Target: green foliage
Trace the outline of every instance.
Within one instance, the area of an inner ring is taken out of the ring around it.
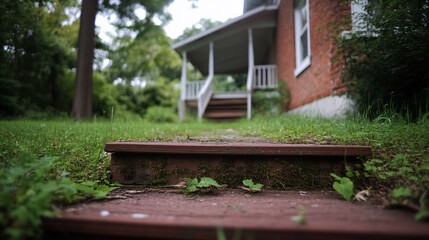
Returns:
[[[75,0],[14,1],[5,0],[0,7],[0,60],[0,118],[24,117],[34,119],[44,119],[56,116],[65,116],[70,112],[73,100],[77,43],[79,28],[79,3]],[[125,1],[114,4],[109,1],[101,1],[99,10],[110,15],[117,14],[119,18],[115,25],[119,33],[111,45],[103,44],[100,38],[96,38],[96,59],[95,64],[98,71],[94,73],[93,82],[93,93],[95,116],[110,118],[114,109],[124,112],[133,111],[143,116],[147,105],[142,110],[121,105],[120,91],[111,83],[115,80],[122,79],[128,84],[137,79],[152,81],[164,78],[170,81],[178,78],[180,70],[180,58],[171,48],[170,40],[161,28],[151,20],[155,16],[163,22],[169,21],[169,15],[165,10],[165,6],[169,4],[171,0],[155,1]],[[140,19],[135,13],[135,9],[144,9],[147,17]],[[111,61],[107,68],[102,69],[102,63],[108,56]],[[138,106],[139,102],[134,100],[133,105]],[[167,91],[168,95],[176,91]],[[178,104],[173,104],[174,109]]]
[[[361,14],[357,16],[368,27],[368,31],[351,32],[348,36],[338,39],[340,53],[344,58],[344,78],[348,85],[351,96],[356,100],[359,110],[367,116],[374,118],[387,110],[404,115],[411,119],[415,119],[429,111],[429,72],[428,68],[429,60],[429,50],[426,46],[429,39],[428,23],[429,19],[429,1],[378,0],[380,1],[370,1],[366,8],[367,14]],[[348,19],[345,24],[351,24]],[[341,25],[340,30],[345,27]]]
[[[427,198],[427,189],[422,195],[419,200],[420,210],[416,213],[415,218],[417,221],[426,220],[429,218],[429,202]]]
[[[103,116],[108,118],[112,118],[112,110],[117,109],[119,105],[117,101],[118,95],[118,89],[112,84],[107,82],[106,77],[102,73],[98,72],[93,72],[93,98],[94,114],[97,116]]]
[[[252,96],[252,106],[255,110],[253,111],[258,115],[267,116],[271,116],[280,114],[282,111],[282,104],[283,100],[281,95],[276,91],[265,91],[259,90],[261,91],[256,91]]]
[[[307,212],[305,208],[301,207],[300,206],[298,215],[293,216],[292,215],[291,220],[301,225],[305,225],[307,223],[306,218],[306,212]]]
[[[246,189],[248,189],[248,191],[253,192],[257,192],[261,191],[264,185],[259,183],[255,184],[252,179],[244,179],[242,182],[244,186],[246,186],[245,190]]]
[[[100,184],[99,181],[83,181],[85,182],[77,183],[75,188],[79,191],[79,195],[75,195],[73,201],[88,199],[90,198],[101,199],[106,197],[108,193],[118,188],[117,186],[111,186],[103,184]]]
[[[145,115],[144,119],[145,119],[150,122],[157,123],[173,123],[177,122],[177,113],[173,112],[171,108],[152,106],[153,107],[149,107]]]
[[[198,178],[190,179],[185,179],[186,183],[187,183],[187,187],[186,189],[187,193],[194,193],[201,190],[211,190],[216,189],[221,187],[214,179],[207,177],[202,177],[199,181]]]
[[[70,201],[77,192],[74,183],[67,178],[65,174],[56,177],[51,175],[50,171],[53,166],[55,158],[46,157],[36,160],[29,154],[24,152],[17,159],[13,159],[7,163],[3,163],[0,169],[0,227],[5,230],[0,236],[6,239],[23,239],[32,238],[40,235],[41,217],[50,217],[56,215],[57,211],[52,205],[54,201]]]
[[[337,175],[333,173],[329,174],[336,180],[333,184],[333,188],[340,194],[348,201],[350,201],[351,200],[354,193],[354,185],[352,181],[349,178],[345,177],[340,177]]]
[[[186,28],[181,35],[174,40],[175,42],[179,42],[188,38],[199,33],[214,27],[222,23],[218,21],[213,21],[210,19],[202,18],[204,19],[200,19],[198,23],[194,24],[191,28]]]
[[[52,217],[60,213],[54,204],[68,203],[93,198],[99,199],[103,198],[111,191],[117,187],[102,184],[97,181],[85,181],[77,184],[68,177],[69,173],[65,171],[58,171],[59,159],[51,157],[43,157],[39,159],[35,157],[23,146],[19,146],[16,158],[9,159],[7,158],[0,162],[0,227],[6,231],[0,233],[0,237],[7,239],[23,239],[36,238],[41,235],[41,217]]]
[[[65,12],[66,8],[70,9],[76,7],[76,1],[41,1],[37,4],[31,1],[11,1],[7,0],[1,4],[0,9],[1,22],[0,31],[0,82],[0,90],[5,94],[2,98],[2,111],[0,117],[11,117],[23,114],[27,111],[46,111],[52,109],[57,112],[69,111],[70,99],[64,99],[63,96],[70,96],[62,90],[70,90],[63,87],[68,85],[69,75],[73,66],[75,54],[72,47],[71,35],[62,35],[66,31],[60,29],[70,29],[74,23],[67,23],[63,21],[67,16]]]
[[[403,187],[398,187],[400,188],[395,188],[392,193],[392,197],[393,199],[392,201],[396,202],[399,198],[406,197],[411,197],[412,195],[411,190],[409,188]]]
[[[116,47],[110,50],[108,58],[112,61],[107,71],[111,80],[121,79],[130,85],[135,79],[143,79],[146,81],[155,81],[162,77],[172,80],[179,78],[181,62],[179,57],[171,47],[171,42],[165,34],[161,27],[154,24],[145,23],[145,28],[134,37],[130,35],[118,36],[113,40]]]
[[[179,97],[179,92],[177,88],[175,88],[175,82],[168,82],[162,78],[158,80],[150,82],[143,88],[139,87],[133,87],[127,84],[121,84],[117,85],[118,93],[118,103],[123,106],[124,109],[138,114],[143,117],[146,113],[148,109],[153,106],[157,106],[162,107],[169,108],[175,113],[177,109],[177,105]]]

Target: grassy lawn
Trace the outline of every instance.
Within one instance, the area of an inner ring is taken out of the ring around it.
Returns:
[[[345,144],[371,145],[374,149],[374,159],[380,160],[386,165],[399,154],[404,154],[417,169],[423,162],[424,156],[429,150],[429,120],[423,119],[416,123],[407,124],[402,121],[388,118],[380,118],[375,121],[361,120],[338,120],[292,116],[281,116],[268,118],[258,118],[251,121],[243,120],[238,122],[224,123],[197,122],[173,124],[156,124],[142,121],[138,122],[103,121],[91,122],[79,122],[54,120],[42,121],[6,121],[0,122],[0,157],[3,164],[23,154],[30,154],[36,159],[47,156],[56,158],[54,169],[58,174],[66,170],[73,180],[105,180],[108,169],[108,160],[103,150],[104,144],[109,141],[127,141],[131,140],[142,141],[227,141],[253,139],[265,141],[288,143]]]
[[[352,179],[359,190],[371,187],[380,199],[386,199],[393,202],[404,202],[408,204],[417,204],[422,195],[429,189],[429,120],[424,118],[414,123],[409,123],[397,118],[381,117],[373,121],[358,119],[337,120],[294,116],[279,116],[267,118],[257,118],[250,121],[245,120],[228,123],[192,122],[176,124],[156,124],[142,121],[136,122],[109,121],[75,122],[68,120],[29,121],[25,120],[0,122],[0,162],[1,166],[0,175],[1,186],[0,209],[6,206],[19,208],[20,204],[35,205],[38,209],[40,202],[30,203],[31,196],[28,192],[40,182],[40,189],[46,189],[43,184],[49,179],[52,183],[51,190],[45,193],[48,203],[84,199],[71,196],[84,193],[102,198],[109,190],[109,160],[103,149],[105,143],[109,141],[129,140],[144,141],[238,141],[255,140],[288,143],[347,144],[369,145],[373,147],[373,156],[363,167],[364,173],[347,172],[348,177]],[[18,211],[9,215],[0,213],[0,225],[10,225],[10,219],[21,219],[25,213]],[[67,184],[78,183],[72,188]],[[30,223],[24,221],[23,225]]]

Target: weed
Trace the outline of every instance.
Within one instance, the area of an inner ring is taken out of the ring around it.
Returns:
[[[41,232],[40,228],[41,222],[41,217],[51,217],[56,215],[57,211],[52,204],[57,201],[71,201],[77,192],[74,183],[64,175],[59,177],[55,177],[49,174],[55,158],[44,157],[35,161],[30,154],[25,153],[16,159],[12,159],[7,165],[0,168],[0,227],[6,231],[0,233],[1,239],[26,239],[40,236]]]
[[[8,162],[0,162],[0,227],[6,231],[0,233],[0,237],[6,239],[23,239],[38,238],[42,233],[40,227],[42,217],[54,217],[59,211],[53,204],[72,202],[90,198],[103,198],[114,188],[90,181],[79,183],[75,183],[69,178],[67,171],[57,175],[53,172],[57,158],[49,157],[36,158],[26,150],[21,148],[17,157],[9,160]]]
[[[253,183],[252,179],[246,179],[242,181],[242,182],[245,187],[242,187],[242,189],[243,189],[250,192],[257,192],[261,191],[264,185],[259,183],[255,184],[256,183]]]
[[[202,190],[206,191],[210,191],[215,190],[221,188],[221,187],[214,179],[207,177],[202,177],[199,181],[198,178],[190,179],[191,178],[186,178],[184,179],[187,184],[186,192],[189,193],[194,193]]]
[[[307,212],[305,208],[304,207],[300,207],[299,210],[298,215],[293,216],[292,215],[291,220],[301,225],[305,225],[307,223],[306,216],[306,212]]]
[[[337,175],[333,173],[329,174],[337,180],[333,183],[333,188],[339,193],[348,201],[350,201],[351,200],[354,193],[354,186],[352,181],[347,177],[340,177]]]
[[[420,208],[418,212],[416,213],[415,218],[418,222],[419,221],[429,218],[429,210],[427,196],[427,189],[422,195],[420,198],[419,202],[420,204]]]
[[[401,198],[408,198],[412,196],[411,190],[409,188],[405,187],[398,187],[400,188],[396,188],[392,191],[392,195],[391,202],[393,203],[397,203],[399,202]]]

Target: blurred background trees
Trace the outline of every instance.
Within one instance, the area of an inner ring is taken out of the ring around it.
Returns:
[[[77,0],[49,0],[19,1],[5,0],[0,6],[0,118],[12,118],[16,117],[37,118],[61,117],[70,116],[74,96],[77,60],[78,39],[81,7]],[[112,42],[104,42],[98,35],[99,29],[96,28],[94,65],[91,77],[93,100],[92,106],[94,116],[111,118],[113,114],[137,118],[144,116],[150,106],[157,105],[176,111],[177,105],[178,89],[175,84],[180,76],[180,58],[171,48],[172,40],[167,37],[162,28],[162,24],[169,20],[169,15],[164,10],[171,0],[154,1],[114,1],[104,0],[99,2],[97,13],[115,17],[114,26],[117,34],[112,37]],[[137,10],[144,13],[139,15]],[[156,25],[153,18],[157,19]]]

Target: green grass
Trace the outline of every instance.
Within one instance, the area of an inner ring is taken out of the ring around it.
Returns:
[[[429,120],[424,118],[414,123],[406,123],[400,120],[380,119],[373,121],[358,119],[334,120],[330,119],[293,116],[281,116],[266,118],[257,118],[250,121],[245,120],[229,123],[194,122],[174,124],[155,124],[144,121],[125,122],[115,121],[75,122],[68,120],[28,121],[24,120],[0,122],[0,158],[3,163],[7,163],[10,159],[18,158],[24,152],[31,152],[36,159],[47,156],[56,158],[53,170],[58,176],[66,170],[73,181],[99,181],[103,183],[108,183],[109,161],[103,149],[105,143],[111,141],[127,141],[131,140],[142,141],[227,141],[233,139],[244,141],[250,138],[257,138],[263,141],[290,143],[345,144],[353,144],[372,145],[374,152],[373,159],[381,160],[382,169],[377,170],[381,172],[389,168],[389,161],[393,160],[397,154],[405,154],[412,174],[425,164],[424,157],[428,153],[429,143]],[[398,186],[400,177],[396,176],[389,185]],[[371,179],[377,178],[377,172],[372,172]]]

